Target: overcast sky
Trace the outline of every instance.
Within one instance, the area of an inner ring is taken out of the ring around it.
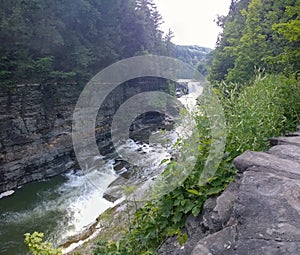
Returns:
[[[154,0],[157,7],[165,22],[162,26],[163,31],[168,31],[169,27],[174,32],[175,36],[172,41],[173,43],[181,45],[196,45],[214,48],[220,30],[214,22],[218,14],[222,15],[226,15],[228,12],[231,0]]]

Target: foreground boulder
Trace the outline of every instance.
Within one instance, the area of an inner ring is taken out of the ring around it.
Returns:
[[[230,184],[220,196],[211,198],[206,201],[202,213],[197,217],[189,217],[186,223],[185,230],[189,237],[186,244],[180,246],[175,238],[169,238],[160,249],[158,254],[165,255],[179,254],[190,255],[259,255],[263,254],[282,255],[289,254],[293,255],[300,254],[300,139],[299,130],[288,137],[273,138],[270,143],[275,146],[266,152],[246,152],[235,159],[234,163],[239,172],[236,181]]]

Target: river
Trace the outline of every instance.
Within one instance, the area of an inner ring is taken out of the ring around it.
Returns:
[[[36,231],[44,232],[46,239],[56,245],[66,241],[68,237],[78,234],[89,225],[94,222],[99,215],[113,204],[102,198],[104,189],[114,180],[111,175],[107,180],[102,178],[99,184],[101,190],[96,187],[95,183],[91,183],[88,179],[93,179],[94,175],[97,177],[97,172],[92,172],[87,176],[80,172],[71,171],[62,175],[44,181],[28,184],[16,190],[14,194],[0,199],[0,254],[6,255],[25,254],[24,233]],[[145,170],[153,173],[158,168],[161,161],[169,156],[170,145],[160,146],[150,146],[147,144],[137,143],[132,140],[128,140],[125,145],[127,150],[138,151],[141,155],[147,156],[147,163],[149,169]],[[107,170],[114,174],[113,166],[115,161],[113,159],[107,161],[103,167]]]

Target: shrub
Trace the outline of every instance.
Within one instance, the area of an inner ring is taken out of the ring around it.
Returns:
[[[222,100],[227,122],[227,145],[226,152],[230,154],[231,159],[247,150],[265,150],[269,145],[268,139],[273,136],[277,136],[295,128],[296,124],[299,123],[300,111],[300,86],[299,82],[292,78],[288,78],[282,75],[268,75],[263,77],[258,76],[251,86],[246,86],[242,87],[236,84],[231,84],[221,83],[217,91],[222,98]]]
[[[47,242],[43,242],[43,240],[44,234],[39,232],[35,232],[31,234],[30,233],[26,233],[25,236],[25,241],[24,241],[27,245],[29,249],[32,253],[34,255],[61,255],[63,254],[61,250],[62,249],[55,249],[53,248],[51,243]]]

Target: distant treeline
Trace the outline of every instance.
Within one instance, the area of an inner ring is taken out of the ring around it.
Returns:
[[[167,46],[170,48],[169,52],[172,57],[177,58],[189,64],[198,69],[198,71],[204,75],[207,75],[208,69],[208,67],[211,62],[212,54],[212,50],[208,48],[204,47],[196,46],[198,45],[184,46],[171,44]]]

